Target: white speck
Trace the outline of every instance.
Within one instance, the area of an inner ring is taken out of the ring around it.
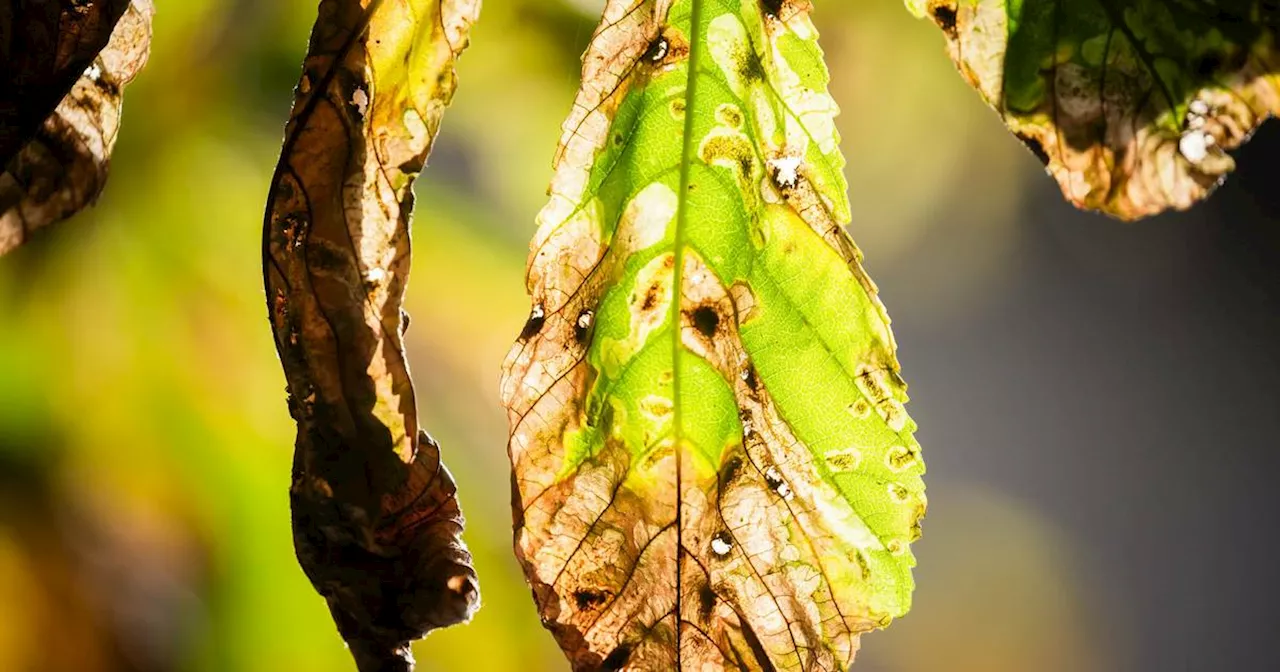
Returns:
[[[1197,164],[1203,161],[1207,155],[1207,149],[1210,143],[1205,140],[1208,136],[1203,130],[1191,130],[1181,136],[1179,143],[1179,148],[1180,152],[1187,160],[1193,164]]]
[[[799,156],[784,156],[770,160],[768,165],[772,168],[775,182],[782,188],[790,188],[795,186],[798,180],[798,170],[802,161]]]
[[[96,62],[88,67],[84,72],[84,76],[91,80],[98,81],[102,74],[101,66]]]
[[[1207,115],[1210,111],[1208,105],[1205,101],[1198,99],[1189,102],[1189,109],[1190,113],[1201,116]]]
[[[362,116],[364,116],[367,110],[369,101],[368,95],[363,88],[358,88],[353,92],[351,103],[356,106],[358,113]]]
[[[789,486],[775,467],[769,466],[765,472],[766,481],[775,492],[786,500],[790,500],[793,494]]]
[[[542,304],[538,303],[533,306],[531,313],[531,319],[539,319],[545,316],[544,308]]]
[[[663,60],[667,55],[669,48],[669,44],[665,37],[659,37],[657,42],[652,44],[647,55],[648,59],[653,63],[657,63]]]
[[[300,93],[305,94],[309,93],[311,89],[311,84],[310,79],[305,73],[301,78],[298,87]]]
[[[1203,128],[1206,122],[1204,117],[1193,115],[1189,115],[1187,121],[1188,127],[1191,129],[1199,129]]]
[[[590,327],[593,321],[594,313],[590,310],[585,310],[578,316],[577,325],[580,329],[586,329]]]
[[[752,434],[754,430],[752,421],[749,417],[742,419],[742,425],[743,433],[746,437]]]
[[[713,538],[710,545],[712,551],[716,556],[721,557],[727,556],[732,549],[732,545],[722,532]]]
[[[1210,134],[1206,134],[1204,141],[1206,146],[1210,147],[1216,144],[1216,138]]]
[[[366,280],[371,283],[380,283],[386,278],[386,272],[381,268],[375,268],[369,269],[366,274]]]

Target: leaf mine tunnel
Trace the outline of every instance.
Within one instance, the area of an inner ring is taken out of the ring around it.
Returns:
[[[862,633],[885,625],[910,609],[912,552],[926,508],[921,461],[887,317],[844,226],[850,218],[833,102],[808,2],[796,0],[610,0],[584,59],[582,88],[566,123],[550,194],[529,254],[530,318],[504,365],[502,397],[510,415],[516,550],[543,618],[576,670],[837,670],[852,663]]]
[[[403,341],[406,322],[401,306],[410,267],[409,223],[413,205],[412,182],[424,164],[455,85],[454,65],[480,8],[477,0],[322,0],[265,215],[263,249],[268,308],[298,430],[290,495],[295,547],[303,569],[326,601],[361,670],[410,670],[409,643],[433,629],[468,620],[480,603],[476,576],[462,538],[463,520],[452,478],[442,462],[439,447],[419,426]]]

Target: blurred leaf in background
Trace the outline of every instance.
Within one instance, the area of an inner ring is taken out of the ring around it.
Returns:
[[[316,1],[156,0],[152,58],[132,87],[109,186],[96,208],[42,234],[0,264],[0,670],[350,670],[350,657],[293,556],[287,490],[294,434],[263,304],[259,254],[262,211]],[[499,364],[528,313],[522,273],[535,214],[543,203],[560,126],[578,84],[579,59],[599,15],[600,0],[502,0],[487,3],[459,72],[459,90],[418,188],[414,266],[406,306],[414,321],[407,342],[423,422],[446,449],[468,520],[466,538],[485,586],[484,606],[471,624],[434,633],[414,649],[422,670],[565,670],[564,659],[542,628],[512,550],[505,419],[498,400]],[[856,236],[873,275],[905,278],[884,291],[926,297],[909,309],[923,328],[938,328],[971,300],[1005,286],[1013,270],[1021,189],[1039,170],[940,55],[936,29],[885,3],[816,2],[846,149]],[[946,472],[936,474],[930,534],[920,545],[920,588],[912,617],[864,641],[862,670],[934,670],[922,648],[968,664],[950,670],[1031,669],[1063,649],[1051,629],[1074,623],[1069,646],[1093,648],[1094,669],[1107,670],[1108,651],[1061,595],[1089,604],[1089,584],[1062,555],[1070,544],[1012,498],[984,494],[980,485],[948,484]],[[1019,596],[1018,638],[957,638],[952,619],[972,614],[974,595]],[[936,264],[925,238],[947,240],[951,274],[897,272]],[[1017,567],[1037,589],[1023,590],[1000,571],[953,574],[960,567]],[[972,541],[987,526],[1000,526],[1004,551]],[[85,658],[70,661],[70,647],[47,645],[72,639]],[[156,583],[130,584],[120,576],[148,576]],[[944,436],[927,442],[946,452]]]

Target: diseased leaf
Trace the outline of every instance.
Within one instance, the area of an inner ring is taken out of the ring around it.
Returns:
[[[926,509],[921,460],[886,314],[843,226],[851,218],[826,71],[804,0],[611,0],[584,59],[583,85],[564,129],[549,203],[541,213],[527,269],[533,312],[505,364],[502,395],[510,417],[516,549],[544,621],[577,670],[837,670],[851,663],[862,634],[909,610],[914,559],[909,549]]]
[[[1036,154],[1073,204],[1124,219],[1135,219],[1170,208],[1185,209],[1207,196],[1235,164],[1225,152],[1243,143],[1261,122],[1280,111],[1280,54],[1277,50],[1280,5],[1272,0],[986,0],[906,0],[916,15],[929,14],[947,36],[949,54],[965,78],[1002,117],[1010,130]]]
[[[130,0],[4,0],[0,5],[0,165],[6,165],[50,115],[108,42],[118,21],[130,4]]]
[[[420,428],[402,339],[408,321],[401,308],[410,266],[411,184],[424,163],[455,85],[454,66],[480,8],[477,0],[323,0],[321,4],[268,204],[264,229],[264,269],[269,311],[298,429],[291,496],[295,545],[300,563],[329,607],[361,670],[397,670],[411,667],[408,644],[431,630],[469,619],[480,602],[471,558],[461,538],[463,523],[454,482],[440,459],[439,446]]]
[[[33,231],[70,217],[95,201],[105,186],[110,159],[120,125],[124,87],[141,71],[148,57],[154,8],[151,0],[133,0],[117,23],[106,46],[93,60],[52,113],[0,173],[0,255],[21,245]]]

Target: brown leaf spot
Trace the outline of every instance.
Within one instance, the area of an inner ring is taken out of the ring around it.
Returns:
[[[574,325],[574,333],[576,341],[582,345],[586,342],[592,326],[594,322],[594,312],[589,309],[583,309],[579,314]]]
[[[600,669],[604,672],[611,672],[621,670],[626,664],[630,658],[633,648],[632,644],[624,642],[618,646],[602,661]]]
[[[955,6],[946,4],[940,4],[932,7],[930,12],[934,21],[943,31],[949,39],[953,40],[957,39],[958,34],[957,27],[957,12]]]
[[[703,621],[709,621],[715,605],[716,599],[716,594],[709,584],[703,583],[699,588],[699,612]]]
[[[722,488],[733,482],[742,468],[742,457],[735,455],[722,465],[719,474],[719,483]]]
[[[652,64],[657,64],[667,57],[670,50],[670,44],[664,36],[660,35],[652,41],[643,56],[644,60]]]
[[[1043,165],[1048,165],[1050,161],[1050,157],[1039,140],[1029,135],[1023,134],[1017,134],[1017,138],[1028,148]]]
[[[698,331],[705,337],[709,339],[714,336],[718,328],[720,320],[719,316],[714,307],[707,305],[702,305],[695,309],[691,316],[692,323]]]
[[[584,610],[593,609],[606,601],[607,597],[604,593],[590,590],[579,590],[574,593],[574,600],[579,611]]]
[[[539,333],[545,324],[545,309],[541,303],[535,304],[527,321],[518,339],[525,342]]]

